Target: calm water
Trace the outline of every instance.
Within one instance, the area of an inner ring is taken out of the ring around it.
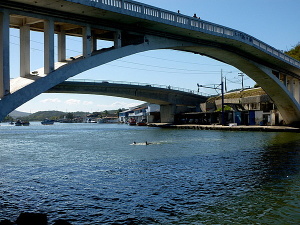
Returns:
[[[125,125],[83,124],[56,124],[52,126],[45,126],[35,123],[28,127],[0,126],[0,220],[6,218],[14,221],[21,212],[36,212],[47,213],[51,225],[54,219],[68,219],[73,225],[111,224],[300,224],[300,134],[283,133],[242,132],[187,130],[177,130],[142,127],[133,127]],[[133,141],[140,142],[149,141],[152,145],[130,145]]]

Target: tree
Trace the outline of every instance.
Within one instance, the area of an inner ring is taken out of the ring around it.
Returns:
[[[71,120],[74,119],[74,114],[72,113],[67,113],[66,118]]]
[[[293,47],[293,48],[288,51],[287,51],[284,53],[300,61],[300,41],[298,44]]]
[[[11,117],[11,116],[7,115],[4,119],[3,122],[10,122],[15,120]]]

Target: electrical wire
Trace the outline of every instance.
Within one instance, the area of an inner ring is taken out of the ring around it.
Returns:
[[[153,68],[173,70],[171,71],[164,71],[141,68],[130,67],[126,66],[116,65],[111,63],[106,65],[110,65],[116,67],[131,69],[147,71],[154,72],[168,73],[179,74],[187,74],[192,75],[192,74],[196,75],[203,74],[217,74],[221,71],[203,71],[195,70],[180,68],[158,66],[140,63],[132,62],[120,59],[115,61],[116,62],[123,62],[125,63],[137,65],[151,67]],[[179,63],[189,64],[196,65],[202,65],[217,66],[221,66],[221,65],[201,64],[193,62],[189,62],[174,60],[157,57],[149,56],[141,54],[138,54],[139,56],[161,60]],[[69,51],[81,54],[80,53],[82,52],[74,50],[70,49],[65,49]],[[44,44],[44,43],[30,39],[32,40],[29,41],[40,44]],[[43,52],[43,49],[31,48],[31,50],[35,50],[38,51]],[[81,42],[80,40],[76,40],[71,38],[68,38],[68,40],[79,42]],[[13,37],[19,38],[19,37],[15,35],[10,35]],[[10,42],[11,44],[18,45],[20,44],[18,44]],[[178,72],[174,72],[175,69],[175,71],[179,71]],[[187,72],[191,72],[192,73],[187,73]]]

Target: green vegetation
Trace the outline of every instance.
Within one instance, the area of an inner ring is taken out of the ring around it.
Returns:
[[[69,118],[80,117],[84,117],[88,114],[85,112],[79,112],[67,113],[59,111],[40,111],[38,112],[37,112],[25,117],[21,117],[18,119],[29,121],[41,121],[45,119],[46,118],[53,120],[59,120],[65,118],[63,117]]]
[[[287,51],[284,53],[300,61],[300,41],[298,44],[288,51]]]
[[[55,120],[58,119],[63,118],[66,113],[59,111],[41,111],[34,113],[28,116],[18,118],[20,119],[30,121],[41,121],[45,119],[46,118]]]
[[[3,121],[4,122],[9,122],[14,121],[13,117],[12,117],[8,115],[8,116],[5,117]]]
[[[224,107],[224,111],[232,111],[233,110],[230,106],[226,105]],[[221,112],[222,110],[222,108],[218,108],[215,112]]]
[[[108,116],[117,116],[119,111],[123,111],[120,109],[118,110],[106,110],[102,112],[95,112],[91,113],[87,112],[68,112],[68,113],[60,111],[41,111],[25,116],[14,117],[14,118],[10,116],[7,116],[4,121],[8,122],[13,121],[17,120],[15,119],[20,119],[24,121],[42,121],[46,118],[50,119],[51,120],[61,120],[65,119],[70,121],[79,118],[91,117],[92,118],[100,118]]]

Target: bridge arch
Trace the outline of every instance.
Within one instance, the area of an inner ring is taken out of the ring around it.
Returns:
[[[276,104],[283,118],[287,124],[295,123],[300,121],[300,108],[299,104],[291,94],[285,85],[273,74],[273,70],[252,60],[246,56],[233,51],[233,49],[225,49],[208,44],[194,43],[147,35],[143,44],[130,45],[101,52],[86,58],[79,58],[67,64],[60,67],[43,77],[35,76],[20,77],[15,79],[12,83],[14,85],[10,94],[1,99],[0,104],[1,111],[0,118],[4,118],[9,113],[21,105],[40,94],[45,92],[56,85],[80,73],[123,57],[145,51],[160,49],[170,49],[194,53],[206,56],[233,66],[246,74],[259,84],[266,92]]]
[[[96,53],[89,57],[80,57],[66,64],[63,64],[45,76],[29,75],[16,78],[11,81],[11,93],[3,97],[0,102],[0,119],[3,119],[7,114],[38,95],[61,83],[69,78],[88,70],[101,65],[111,62],[120,58],[135,54],[141,52],[158,49],[170,49],[185,45],[189,47],[190,43],[153,36],[145,36],[145,41],[141,44],[132,45],[116,48]],[[43,72],[43,68],[38,70]]]

